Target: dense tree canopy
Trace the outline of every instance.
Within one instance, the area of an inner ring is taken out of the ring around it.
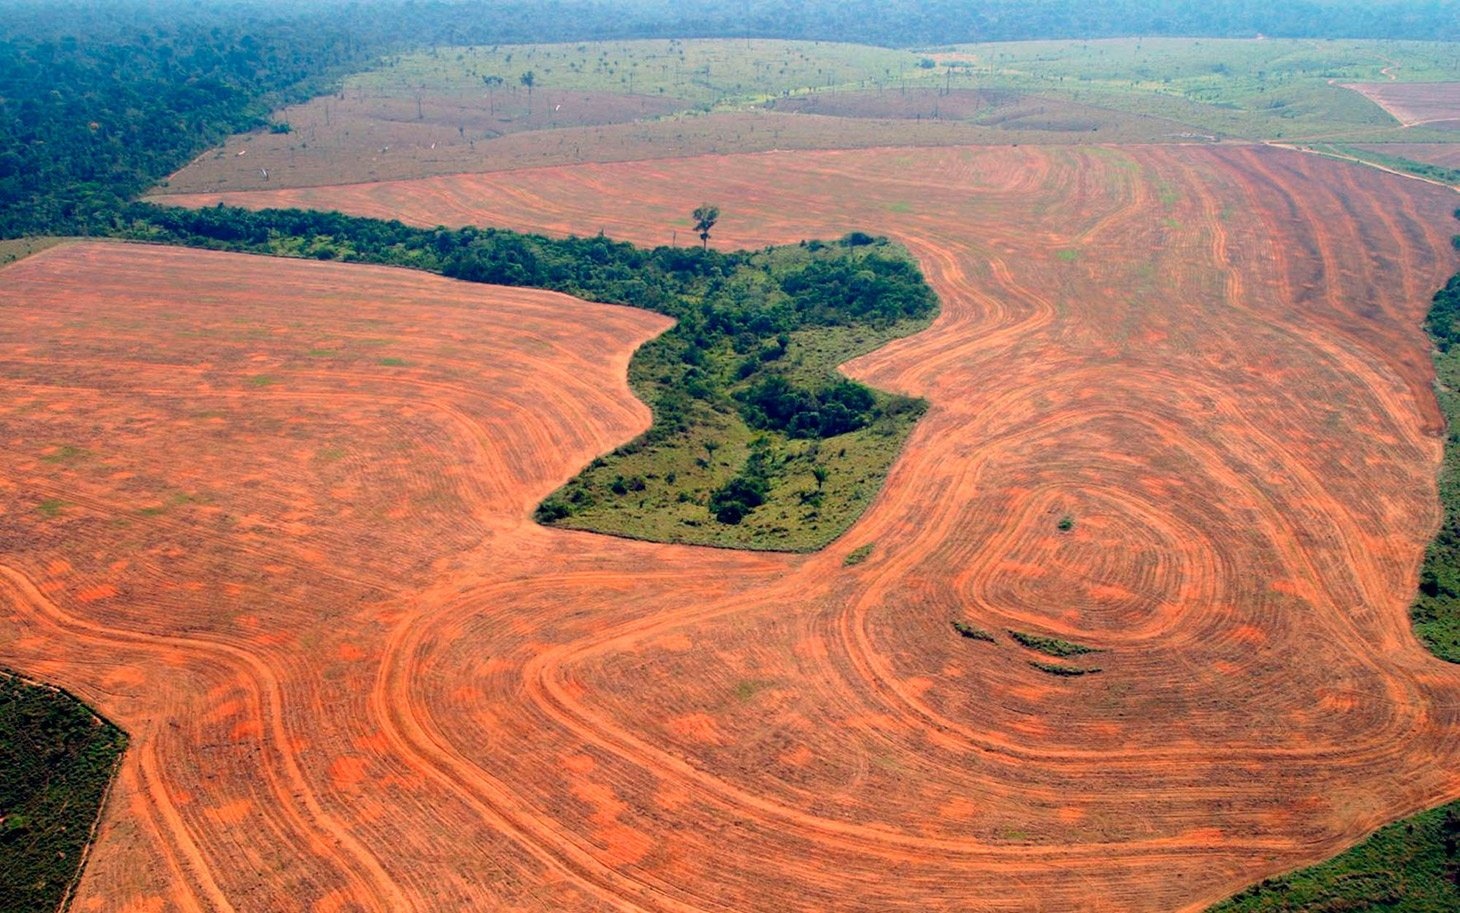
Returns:
[[[24,913],[57,909],[74,877],[126,737],[121,731],[98,717],[70,694],[19,679],[7,670],[0,669],[0,913]]]

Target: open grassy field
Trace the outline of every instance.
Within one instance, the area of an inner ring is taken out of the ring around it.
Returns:
[[[1409,42],[1173,39],[1023,42],[910,51],[827,43],[771,41],[663,41],[447,48],[391,59],[383,68],[349,78],[338,93],[278,112],[274,119],[291,130],[236,136],[170,178],[167,189],[184,193],[326,185],[551,165],[672,158],[696,154],[913,145],[917,146],[1193,142],[1225,140],[1451,142],[1454,133],[1424,125],[1408,127],[1347,84],[1385,83],[1387,92],[1413,91],[1414,82],[1460,86],[1460,61],[1450,45]]]
[[[1380,106],[1345,87],[1345,83],[1427,80],[1442,82],[1460,82],[1460,61],[1452,45],[1409,42],[1209,39],[1124,39],[1086,42],[1029,42],[962,46],[934,57],[941,62],[965,63],[971,78],[1010,88],[1054,92],[1091,103],[1188,120],[1215,134],[1244,138],[1293,140],[1366,136],[1378,138],[1395,135],[1398,124]]]
[[[1437,143],[1418,143],[1412,144],[1402,143],[1367,145],[1357,147],[1365,150],[1393,156],[1452,170],[1460,170],[1460,142],[1451,144]]]
[[[315,909],[1196,911],[1256,880],[1332,855],[1382,823],[1460,794],[1454,731],[1460,674],[1423,651],[1407,621],[1416,570],[1435,523],[1440,422],[1421,322],[1431,293],[1454,271],[1449,190],[1278,148],[1137,148],[900,149],[705,157],[235,196],[248,205],[318,205],[430,224],[471,222],[662,243],[702,199],[721,205],[716,245],[758,247],[874,226],[914,252],[944,304],[933,327],[851,362],[853,377],[931,402],[880,496],[847,536],[815,556],[760,555],[628,542],[532,525],[531,506],[584,463],[645,427],[623,377],[631,349],[665,325],[652,315],[366,267],[103,245],[61,246],[6,268],[0,307],[0,426],[17,445],[1,453],[7,555],[0,584],[0,657],[73,688],[135,733],[119,786],[126,814],[108,818],[78,908]]]
[[[16,239],[0,241],[0,265],[5,265],[46,249],[58,243],[63,239],[47,237],[29,237]]]
[[[919,67],[924,55],[913,51],[839,43],[753,39],[746,41],[714,40],[650,40],[573,44],[446,48],[399,57],[384,69],[354,77],[350,87],[393,94],[413,92],[482,95],[492,75],[502,79],[507,93],[527,95],[523,77],[531,73],[536,86],[616,94],[657,96],[681,100],[704,111],[716,106],[753,104],[777,96],[841,87],[896,86],[907,80],[928,82],[928,72]]]

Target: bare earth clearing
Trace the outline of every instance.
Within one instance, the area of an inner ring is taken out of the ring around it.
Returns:
[[[725,212],[715,243],[748,247],[865,229],[891,233],[917,254],[945,307],[935,327],[856,361],[856,377],[933,402],[877,503],[841,541],[812,557],[748,555],[545,530],[525,521],[531,506],[584,462],[645,425],[622,376],[632,347],[665,325],[654,315],[380,269],[107,245],[62,246],[7,268],[0,298],[0,534],[11,544],[0,570],[0,661],[75,689],[134,736],[78,910],[781,910],[1192,911],[1258,878],[1332,855],[1381,823],[1460,794],[1460,670],[1433,660],[1412,637],[1406,613],[1421,552],[1439,518],[1433,479],[1441,447],[1421,321],[1430,294],[1453,270],[1449,191],[1339,162],[1263,147],[1063,148],[771,154],[554,169],[230,198],[251,205],[313,205],[432,224],[469,222],[662,242],[692,204],[711,199]],[[1033,668],[1010,628],[1098,646],[1098,675],[1061,679]],[[958,638],[952,619],[997,633],[997,645]],[[844,568],[846,555],[870,542],[869,559]]]
[[[1460,82],[1436,83],[1414,83],[1393,82],[1352,84],[1345,86],[1361,93],[1382,107],[1405,127],[1423,124],[1460,130]]]
[[[951,98],[926,90],[823,94],[777,102],[772,108],[652,117],[668,100],[656,97],[538,91],[532,114],[491,116],[488,100],[424,96],[419,120],[414,99],[360,95],[351,90],[344,99],[319,99],[277,115],[296,129],[288,134],[256,133],[235,136],[170,177],[164,189],[175,194],[322,186],[559,165],[665,159],[695,155],[819,149],[986,144],[1066,144],[1167,142],[1194,130],[1176,121],[1012,93],[956,92]],[[499,90],[495,104],[501,113],[524,103],[523,98]]]

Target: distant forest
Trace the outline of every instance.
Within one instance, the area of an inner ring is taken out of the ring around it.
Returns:
[[[767,0],[703,0],[690,6],[665,0],[521,2],[416,2],[412,0],[286,0],[282,2],[170,0],[0,0],[0,236],[103,233],[121,205],[229,134],[262,126],[270,109],[325,91],[332,82],[388,53],[433,45],[518,43],[641,37],[781,37],[909,46],[975,41],[1135,35],[1355,37],[1440,40],[1460,38],[1460,0],[1295,0],[1279,3],[1246,0],[945,0],[814,0],[789,4]]]

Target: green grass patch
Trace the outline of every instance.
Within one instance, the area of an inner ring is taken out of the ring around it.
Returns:
[[[37,511],[47,518],[52,518],[58,516],[61,512],[66,503],[60,499],[52,498],[44,500],[37,505]]]
[[[138,515],[145,517],[154,517],[166,514],[172,509],[196,502],[200,499],[196,496],[180,491],[176,491],[171,493],[160,503],[142,507],[137,510]]]
[[[50,453],[42,457],[45,462],[62,464],[71,463],[90,457],[91,453],[87,448],[71,445],[59,445]]]
[[[1407,913],[1452,913],[1460,908],[1460,890],[1456,884],[1456,873],[1460,868],[1456,845],[1460,838],[1460,803],[1452,803],[1380,829],[1358,846],[1326,862],[1287,875],[1267,879],[1208,909],[1210,913],[1345,913],[1363,911],[1392,910]]]
[[[755,679],[745,679],[737,682],[734,690],[735,696],[740,702],[748,702],[764,689],[772,686],[775,682]]]
[[[963,638],[993,643],[997,643],[995,636],[989,632],[959,620],[953,620],[951,624],[954,630]]]
[[[66,239],[62,237],[44,236],[36,236],[21,238],[0,240],[0,266],[3,266],[62,243]]]
[[[1129,114],[1155,116],[1189,126],[1189,133],[1172,136],[1176,141],[1238,137],[1285,140],[1427,140],[1440,131],[1426,131],[1425,138],[1401,127],[1381,108],[1343,83],[1388,82],[1387,67],[1403,81],[1456,81],[1452,46],[1444,43],[1349,40],[1166,38],[1129,38],[1125,39],[1034,41],[963,45],[933,55],[941,62],[963,59],[971,65],[952,69],[951,88],[1007,89],[1059,98]],[[941,66],[933,73],[947,79]]]
[[[65,692],[26,682],[0,670],[0,913],[32,913],[57,910],[79,874],[92,829],[126,741],[126,735]]]
[[[1011,630],[1007,632],[1018,643],[1027,648],[1050,656],[1062,658],[1100,652],[1099,649],[1051,637]]]
[[[1103,670],[1098,667],[1074,667],[1034,660],[1029,660],[1029,665],[1038,670],[1059,677],[1077,677],[1092,674],[1097,674]]]
[[[872,552],[874,548],[874,543],[867,543],[851,551],[843,560],[843,565],[848,567],[857,565],[865,562]]]
[[[278,382],[277,378],[271,375],[254,375],[247,379],[248,386],[259,388],[270,386]]]
[[[1063,249],[1056,251],[1056,258],[1063,262],[1074,262],[1078,260],[1080,255],[1078,250],[1074,249]]]
[[[386,357],[378,359],[378,364],[382,366],[393,367],[404,367],[409,364],[405,359],[397,357]]]

